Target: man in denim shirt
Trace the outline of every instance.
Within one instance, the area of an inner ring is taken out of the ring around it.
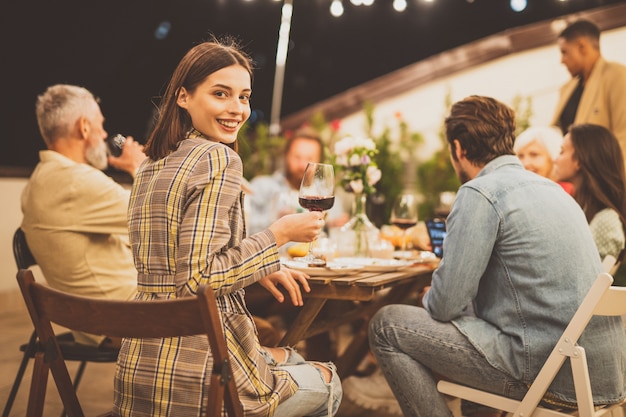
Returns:
[[[424,308],[407,305],[392,305],[381,309],[371,321],[370,345],[405,415],[435,417],[451,415],[443,396],[436,389],[437,377],[442,377],[470,386],[518,399],[522,398],[601,269],[600,260],[584,214],[576,202],[556,183],[524,169],[513,151],[515,123],[514,111],[489,97],[471,96],[453,105],[446,123],[446,133],[453,166],[462,183],[447,221],[448,233],[444,243],[444,257],[433,274],[432,285],[423,300]],[[623,324],[619,318],[594,317],[580,340],[587,352],[595,403],[600,404],[619,402],[625,395],[624,386],[626,347]],[[566,365],[557,376],[545,399],[556,404],[575,403],[575,396],[570,367]]]

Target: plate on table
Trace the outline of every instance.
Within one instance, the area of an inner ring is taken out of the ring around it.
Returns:
[[[363,270],[363,266],[358,264],[345,262],[336,260],[329,262],[323,267],[311,267],[307,264],[303,262],[295,260],[282,260],[281,263],[288,268],[300,271],[312,276],[337,276],[349,274],[349,273]]]
[[[432,252],[428,251],[405,251],[394,251],[394,258],[398,260],[411,261],[413,264],[418,263],[425,263],[438,262],[439,258]]]
[[[389,259],[379,258],[361,257],[363,258],[336,258],[337,262],[358,264],[362,266],[364,271],[373,271],[386,272],[398,270],[410,266],[414,264],[414,262],[409,260]]]
[[[439,262],[440,258],[434,253],[430,251],[417,251],[418,254],[414,262],[424,263]]]

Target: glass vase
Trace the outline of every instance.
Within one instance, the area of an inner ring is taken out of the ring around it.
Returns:
[[[349,248],[349,255],[356,257],[369,257],[369,243],[371,239],[375,239],[378,235],[378,230],[375,225],[371,222],[366,213],[367,195],[363,193],[355,193],[352,208],[352,217],[341,229],[341,233],[345,236],[351,235],[352,244]]]

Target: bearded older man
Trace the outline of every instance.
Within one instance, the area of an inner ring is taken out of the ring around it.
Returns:
[[[37,98],[36,113],[40,132],[48,148],[39,152],[40,160],[22,194],[21,202],[23,217],[21,226],[26,236],[27,242],[47,281],[53,287],[66,292],[99,298],[130,299],[136,291],[136,271],[128,238],[127,211],[130,191],[102,172],[109,165],[133,175],[146,157],[140,144],[128,136],[119,157],[108,156],[106,144],[107,133],[103,126],[104,120],[97,98],[87,89],[71,85],[53,85]],[[101,335],[89,335],[75,332],[76,342],[93,345],[102,344],[107,338]]]

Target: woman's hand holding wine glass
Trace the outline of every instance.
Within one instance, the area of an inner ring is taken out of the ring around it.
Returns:
[[[302,207],[310,211],[317,211],[321,212],[332,208],[335,199],[334,192],[335,183],[333,166],[329,164],[317,163],[311,162],[307,164],[301,184],[299,194],[299,202]],[[306,257],[299,259],[311,266],[323,266],[327,263],[324,259],[316,258],[312,252],[312,241],[309,246],[309,251]]]
[[[269,226],[269,230],[274,234],[277,246],[281,246],[289,242],[309,242],[316,239],[324,228],[323,213],[317,212],[303,212],[284,215]]]
[[[390,220],[392,224],[400,228],[403,232],[401,249],[402,251],[402,257],[407,257],[408,259],[411,255],[406,252],[406,231],[417,224],[418,218],[418,211],[417,196],[412,193],[402,193],[397,199],[393,207]]]

